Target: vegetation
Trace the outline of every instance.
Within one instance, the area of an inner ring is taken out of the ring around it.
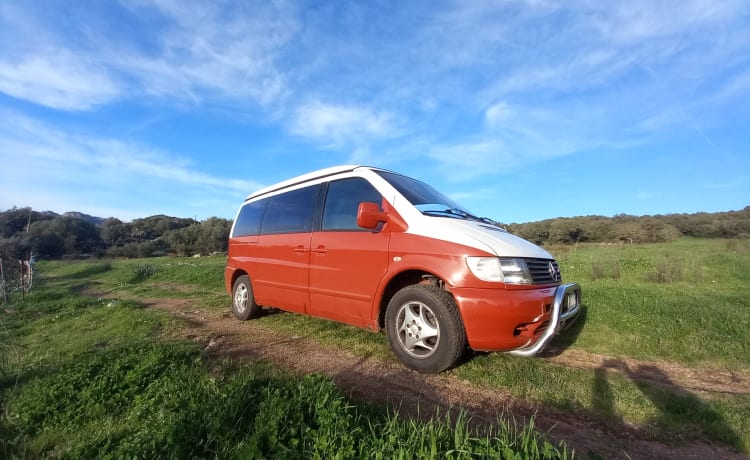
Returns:
[[[654,438],[668,441],[678,439],[710,439],[746,451],[750,450],[750,394],[694,394],[674,382],[669,386],[639,381],[638,373],[648,372],[669,383],[669,378],[649,363],[668,363],[706,373],[722,370],[750,374],[750,317],[747,313],[747,300],[750,296],[750,240],[701,240],[684,238],[672,243],[625,245],[562,245],[550,248],[558,257],[565,279],[582,283],[585,317],[551,344],[556,347],[569,347],[608,358],[600,368],[586,370],[557,366],[544,360],[521,358],[499,353],[477,353],[450,373],[481,386],[507,391],[519,397],[586,418],[602,419],[626,429],[631,426],[643,427]],[[261,319],[265,324],[361,354],[394,361],[383,337],[334,323],[295,315],[270,315]],[[627,365],[626,358],[642,361],[638,366]]]
[[[204,255],[226,251],[231,221],[215,217],[202,221],[158,215],[135,220],[127,223],[115,218],[101,219],[77,213],[67,213],[61,216],[51,213],[40,213],[27,208],[14,208],[0,213],[0,259],[11,260],[27,259],[32,252],[39,259],[57,259],[65,257],[95,256],[126,257],[131,258],[160,256],[170,254],[185,256],[200,254]],[[586,242],[636,243],[653,242],[668,242],[684,236],[706,238],[750,238],[750,206],[743,210],[730,212],[641,216],[617,215],[613,217],[591,216],[553,219],[523,224],[512,224],[505,226],[511,232],[539,244],[574,244]]]
[[[158,215],[140,219],[127,223],[115,218],[102,219],[75,213],[60,215],[36,212],[28,208],[14,208],[0,213],[0,259],[11,260],[28,259],[30,253],[41,259],[56,259],[67,257],[103,256],[135,258],[161,256],[169,253],[184,256],[199,254],[206,255],[217,252],[226,252],[231,221],[215,217],[199,222],[195,220]]]
[[[230,221],[214,218],[201,222],[158,215],[125,223],[113,218],[95,222],[78,215],[52,216],[18,208],[0,213],[0,259],[15,261],[32,253],[46,259],[87,255],[108,255],[129,260],[42,263],[43,281],[23,303],[11,292],[13,313],[0,317],[0,441],[0,456],[116,457],[125,456],[159,456],[158,446],[173,446],[175,452],[189,444],[197,456],[329,456],[301,432],[280,439],[281,424],[264,432],[252,429],[221,432],[198,414],[209,414],[256,426],[266,403],[282,425],[289,418],[310,428],[313,438],[320,427],[309,420],[319,416],[315,400],[295,403],[302,409],[290,415],[282,403],[301,393],[338,401],[350,422],[339,435],[391,430],[418,450],[389,452],[389,456],[419,457],[435,448],[459,458],[464,449],[438,440],[442,437],[471,440],[465,451],[492,453],[507,449],[538,457],[567,456],[566,448],[547,445],[528,428],[517,433],[501,423],[499,432],[480,439],[467,435],[465,420],[451,426],[444,420],[415,426],[372,408],[353,407],[332,386],[325,396],[315,393],[331,383],[319,376],[300,381],[261,363],[247,367],[207,361],[195,344],[167,340],[175,326],[170,319],[140,307],[139,298],[178,297],[190,299],[217,315],[224,314],[228,300],[223,288],[224,257],[185,259],[152,256],[168,254],[209,254],[225,250]],[[600,367],[590,370],[561,367],[544,360],[519,358],[499,353],[477,353],[449,373],[480,386],[500,389],[530,401],[626,430],[637,427],[658,440],[708,440],[750,452],[750,395],[694,393],[660,376],[668,385],[644,382],[637,375],[644,370],[659,375],[659,369],[648,363],[666,363],[705,373],[721,370],[750,373],[750,318],[745,310],[750,293],[750,208],[729,213],[608,218],[595,216],[508,225],[510,231],[547,246],[557,257],[566,279],[582,283],[585,307],[583,320],[552,344],[607,357]],[[366,356],[395,362],[382,335],[299,315],[285,314],[263,316],[259,322],[280,332],[303,336]],[[220,414],[204,404],[218,404],[226,410],[241,408],[247,397],[255,404],[241,414]],[[90,285],[107,294],[108,300],[82,296]],[[171,391],[168,395],[145,385],[141,373]],[[114,409],[107,400],[93,398],[109,388]],[[376,441],[357,438],[355,445],[374,446]],[[88,399],[70,398],[80,388]],[[242,394],[220,405],[235,390]],[[4,264],[6,275],[17,264]],[[150,394],[148,401],[133,394]],[[252,381],[252,391],[241,382]],[[103,376],[101,381],[83,376]]]
[[[151,260],[42,263],[43,281],[23,302],[14,298],[14,310],[0,317],[0,344],[7,359],[0,368],[0,458],[381,458],[567,458],[571,453],[563,446],[553,446],[530,426],[518,430],[512,422],[498,420],[497,430],[477,435],[463,415],[456,420],[439,416],[428,422],[408,421],[374,406],[354,406],[328,378],[318,375],[297,377],[263,362],[244,364],[209,359],[196,342],[170,339],[178,325],[169,317],[143,307],[138,301],[127,300],[133,292],[156,292],[178,284],[185,291],[203,292],[206,285],[219,292],[221,258],[200,259],[199,263],[165,258]],[[111,292],[106,298],[82,295],[93,287]]]
[[[679,214],[648,216],[634,216],[621,214],[613,217],[593,216],[551,219],[536,222],[520,224],[511,224],[505,227],[513,233],[538,244],[548,244],[594,242],[644,243],[649,242],[668,242],[684,236],[700,238],[750,238],[750,205],[739,211],[712,213]]]
[[[674,382],[669,385],[641,380],[638,375],[645,370],[669,383],[669,378],[650,363],[666,363],[704,374],[725,370],[746,375],[750,372],[750,318],[745,311],[750,292],[750,240],[701,240],[684,238],[672,243],[621,245],[567,245],[549,248],[557,255],[566,279],[582,282],[586,316],[552,344],[556,348],[567,347],[607,358],[599,368],[585,370],[559,366],[543,359],[520,358],[500,353],[476,353],[449,374],[479,386],[491,388],[589,420],[601,420],[620,430],[640,429],[654,439],[677,443],[687,440],[708,440],[750,452],[750,394],[697,393]],[[43,263],[41,270],[48,280],[23,305],[14,301],[18,314],[6,316],[14,349],[21,353],[22,373],[6,372],[5,388],[11,388],[17,374],[23,383],[68,368],[61,364],[88,353],[114,353],[105,360],[117,364],[119,347],[147,355],[157,352],[142,343],[161,337],[174,337],[170,320],[138,307],[139,299],[164,297],[189,299],[217,318],[227,313],[228,299],[223,287],[224,257],[185,259],[164,257],[148,259]],[[384,336],[332,322],[291,314],[265,315],[257,321],[284,334],[302,336],[361,355],[395,363]],[[198,370],[214,377],[221,392],[236,370],[229,362],[213,370],[197,350],[170,343],[163,345],[187,354]],[[69,445],[59,443],[69,435],[53,435],[48,432],[33,432],[14,445],[41,452],[37,443],[49,438],[57,450]],[[92,286],[107,299],[74,296]],[[6,393],[10,404],[19,392]],[[222,455],[236,455],[227,449]],[[211,399],[203,394],[197,400]],[[82,332],[71,336],[71,329]],[[254,381],[268,376],[261,373]]]

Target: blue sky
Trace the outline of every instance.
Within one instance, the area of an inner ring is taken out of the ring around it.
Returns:
[[[160,213],[183,217],[232,217],[243,198],[260,187],[326,166],[355,163],[383,167],[426,181],[477,213],[508,223],[583,215],[650,214],[738,210],[750,204],[750,6],[746,0],[514,1],[399,2],[279,1],[101,0],[88,2],[26,1],[0,3],[0,210],[20,205],[59,212],[76,211],[128,220]]]

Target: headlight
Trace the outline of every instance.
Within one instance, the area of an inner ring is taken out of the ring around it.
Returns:
[[[466,257],[467,264],[473,274],[481,280],[492,282],[504,282],[510,284],[533,284],[531,274],[524,260],[520,258],[475,257]]]
[[[466,257],[467,264],[473,274],[482,281],[499,282],[505,281],[500,263],[500,259],[495,257]]]

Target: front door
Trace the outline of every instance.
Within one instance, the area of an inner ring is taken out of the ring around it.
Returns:
[[[310,246],[310,314],[360,326],[367,326],[372,320],[373,302],[377,289],[387,270],[390,233],[381,231],[379,226],[377,230],[368,230],[358,227],[356,222],[357,210],[360,202],[382,203],[382,196],[363,178],[350,178],[330,182],[327,189],[320,230],[312,234]]]

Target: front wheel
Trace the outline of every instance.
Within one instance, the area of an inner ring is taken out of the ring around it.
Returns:
[[[399,290],[389,302],[386,313],[386,333],[392,350],[406,366],[423,373],[437,373],[452,367],[461,357],[465,351],[467,342],[464,328],[455,301],[450,294],[436,286],[428,285],[412,285]]]
[[[260,314],[262,309],[255,302],[249,277],[244,275],[238,277],[233,286],[233,294],[232,311],[235,317],[241,320],[246,320],[258,317]]]

